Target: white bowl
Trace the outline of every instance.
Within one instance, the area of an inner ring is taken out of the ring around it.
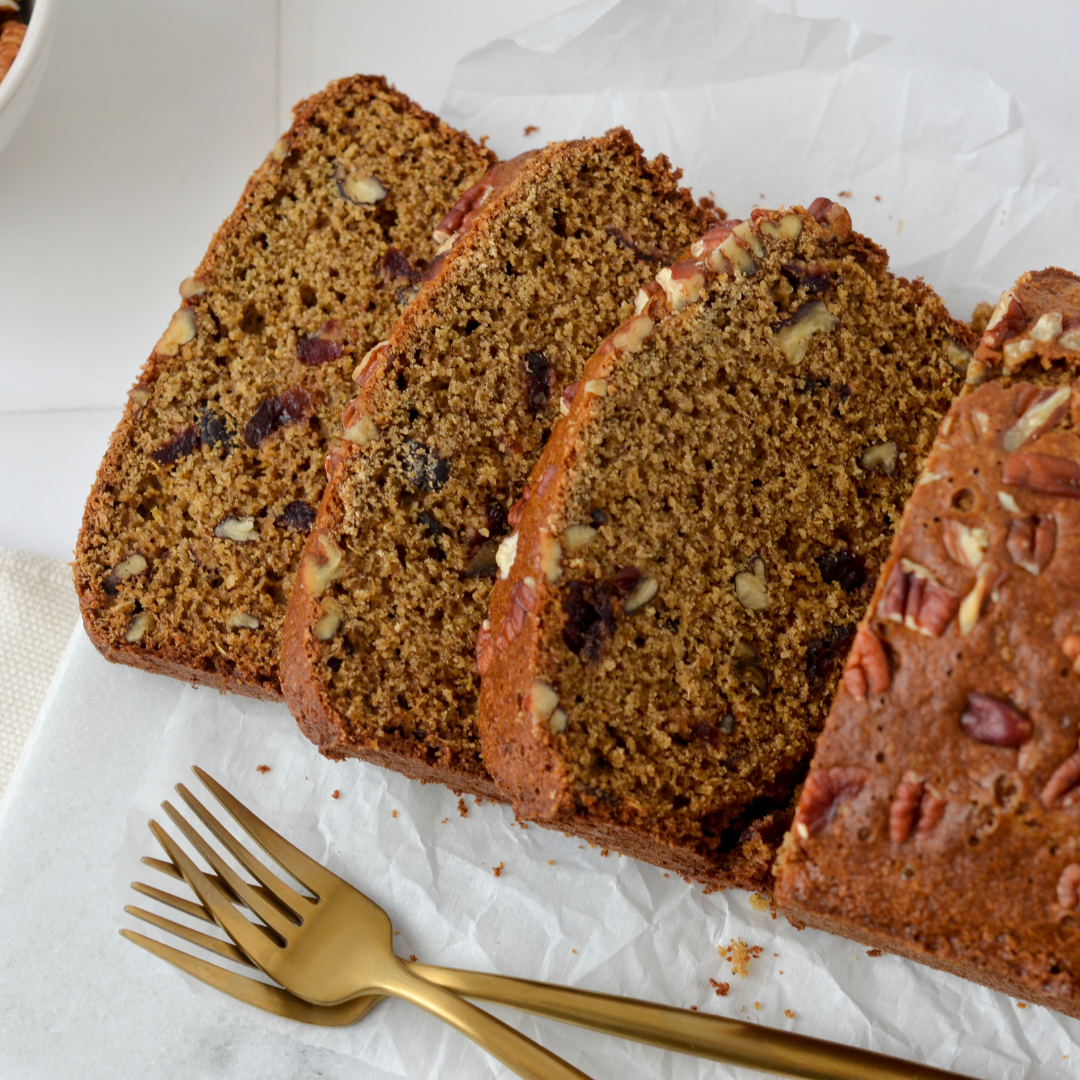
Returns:
[[[0,83],[0,152],[4,148],[26,115],[43,75],[51,45],[56,0],[34,0],[33,8],[25,37],[13,65]],[[4,21],[2,12],[0,21]]]

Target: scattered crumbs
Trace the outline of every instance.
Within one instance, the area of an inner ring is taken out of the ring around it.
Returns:
[[[332,792],[331,797],[336,800],[340,798],[340,789],[336,789]]]
[[[447,823],[449,819],[448,818],[444,818],[440,823],[442,824],[446,824]]]
[[[791,1019],[795,1019],[795,1014],[794,1010],[790,1009],[785,1009],[784,1014],[787,1018]]]
[[[698,1007],[695,1005],[693,1005],[689,1007],[691,1011],[698,1011]]]
[[[458,803],[458,810],[461,817],[466,818],[468,817],[468,808],[465,803],[463,798],[459,798]]]
[[[883,955],[882,950],[874,948],[867,950],[866,955],[869,957],[879,957]]]
[[[487,141],[489,140],[490,136],[485,134],[479,138],[479,144],[482,148],[486,148]]]
[[[743,939],[732,939],[732,943],[729,947],[718,946],[718,952],[720,956],[731,964],[732,974],[738,975],[745,978],[748,974],[750,961],[761,956],[763,952],[762,946],[749,946]]]
[[[881,196],[879,195],[875,195],[874,197],[875,201],[881,202]]]
[[[665,871],[663,875],[665,879],[668,879],[669,878],[669,874],[666,872]]]
[[[555,859],[554,861],[553,859],[548,861],[548,865],[555,865]]]
[[[609,856],[609,850],[605,848],[601,848],[600,853],[601,857],[605,857],[605,858]]]
[[[261,774],[265,774],[271,771],[271,767],[269,765],[261,764],[256,767],[256,771]]]
[[[500,877],[504,868],[504,862],[500,862],[497,867],[493,867],[493,873],[495,877]]]
[[[411,962],[416,962],[417,958],[415,954],[410,954],[409,958]]]
[[[479,807],[485,802],[484,798],[477,794],[474,798],[475,805]]]
[[[730,984],[726,982],[721,983],[714,979],[710,978],[709,982],[717,996],[722,997],[727,996],[730,989]]]
[[[777,953],[773,953],[774,957],[778,957],[779,954]]]
[[[783,975],[784,974],[783,970],[781,970],[777,973],[781,975]]]
[[[576,949],[572,948],[571,951],[572,953],[576,955]]]
[[[754,1006],[755,1010],[760,1010],[762,1004],[758,1001],[754,1001]]]
[[[523,830],[527,830],[529,826],[527,822],[521,821],[517,821],[516,824]]]
[[[897,231],[896,235],[899,236],[902,231],[904,223],[901,218],[898,222]]]
[[[740,1013],[744,1013],[745,1011],[745,1005],[741,1007],[740,1008]]]
[[[401,932],[400,930],[395,930],[394,933],[395,936],[400,936]]]
[[[523,134],[527,137],[531,135],[540,130],[538,126],[530,124],[525,127]]]
[[[1017,1007],[1021,1009],[1026,1009],[1027,1005],[1027,1003],[1020,1001],[1017,1002]]]
[[[849,190],[843,190],[838,193],[838,197],[845,198],[851,198],[853,193]]]
[[[584,845],[579,844],[579,850],[584,850]]]
[[[396,819],[397,815],[397,811],[396,809],[392,811],[392,818]]]
[[[754,911],[762,912],[769,909],[770,905],[769,899],[757,891],[749,895],[749,905]]]

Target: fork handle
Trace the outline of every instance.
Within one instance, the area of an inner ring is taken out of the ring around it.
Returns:
[[[400,964],[400,978],[385,981],[380,990],[412,1002],[452,1026],[525,1080],[591,1080],[587,1075],[506,1024],[452,992],[413,973],[414,967]]]
[[[828,1041],[768,1027],[639,1000],[539,982],[412,963],[408,967],[416,975],[458,995],[496,1002],[530,1013],[674,1051],[803,1080],[962,1080],[959,1074]]]

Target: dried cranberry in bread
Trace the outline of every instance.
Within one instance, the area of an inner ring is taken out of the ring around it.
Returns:
[[[991,323],[972,365],[1000,376],[959,401],[947,416],[905,515],[855,645],[777,865],[776,897],[787,916],[960,975],[1080,1018],[1080,785],[1080,384],[1068,385],[1080,370],[1080,341],[1068,336],[1074,320],[1080,325],[1080,280],[1057,269],[1023,276],[998,309],[1012,324],[1000,337]],[[1031,342],[1035,348],[1009,349],[1011,342]]]
[[[660,273],[638,299],[638,312],[596,352],[532,475],[530,498],[510,516],[517,529],[504,544],[503,570],[476,646],[483,683],[480,718],[485,763],[518,812],[706,882],[763,888],[832,695],[842,661],[934,432],[960,385],[974,339],[926,286],[889,275],[885,252],[854,231],[843,207],[821,199],[808,210],[755,211],[750,222],[724,222],[691,248],[693,256]]]
[[[183,302],[133,388],[87,504],[73,569],[87,633],[108,659],[259,697],[278,698],[279,634],[294,573],[326,481],[322,464],[353,389],[350,374],[360,356],[387,334],[435,249],[430,232],[447,207],[489,167],[494,156],[394,91],[380,78],[357,77],[340,81],[296,107],[295,123],[251,178],[235,211],[219,230],[197,272],[180,286]]]
[[[635,290],[713,220],[677,183],[678,176],[663,157],[649,163],[626,131],[555,146],[502,165],[463,198],[437,230],[447,250],[385,345],[374,350],[356,370],[360,393],[345,413],[347,455],[334,454],[333,476],[305,551],[289,607],[283,646],[283,687],[302,729],[329,757],[362,757],[417,777],[493,797],[497,794],[481,763],[475,717],[479,685],[472,650],[497,567],[496,552],[509,529],[507,516],[559,413],[560,394],[576,379],[597,342],[631,312]]]

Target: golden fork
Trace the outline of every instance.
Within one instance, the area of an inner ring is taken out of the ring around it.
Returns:
[[[389,919],[375,904],[279,836],[200,769],[193,770],[250,836],[316,897],[309,899],[291,889],[232,837],[182,784],[176,789],[206,827],[262,885],[247,886],[168,802],[165,809],[216,872],[204,875],[154,821],[150,826],[175,864],[145,859],[152,867],[186,879],[206,908],[136,883],[138,891],[209,921],[208,911],[242,949],[138,909],[127,909],[134,915],[228,959],[255,964],[286,988],[272,987],[218,967],[127,930],[124,936],[233,996],[283,1016],[328,1026],[350,1023],[365,1015],[378,1000],[378,986],[330,999],[319,980],[327,970],[377,947],[410,977],[460,995],[498,1002],[529,1012],[668,1049],[806,1080],[956,1080],[957,1074],[784,1031],[636,1000],[524,980],[404,963],[391,952]],[[330,936],[334,925],[343,939],[336,953],[317,938],[323,965],[314,976],[300,952],[304,935],[279,907],[313,922],[317,931]],[[237,899],[268,924],[260,928],[235,909]],[[350,916],[328,913],[331,906],[351,911]],[[337,993],[345,981],[338,976],[332,992]],[[382,919],[364,922],[373,909]],[[288,933],[293,947],[279,943]],[[298,985],[313,993],[294,994]],[[349,919],[343,929],[333,921]]]

